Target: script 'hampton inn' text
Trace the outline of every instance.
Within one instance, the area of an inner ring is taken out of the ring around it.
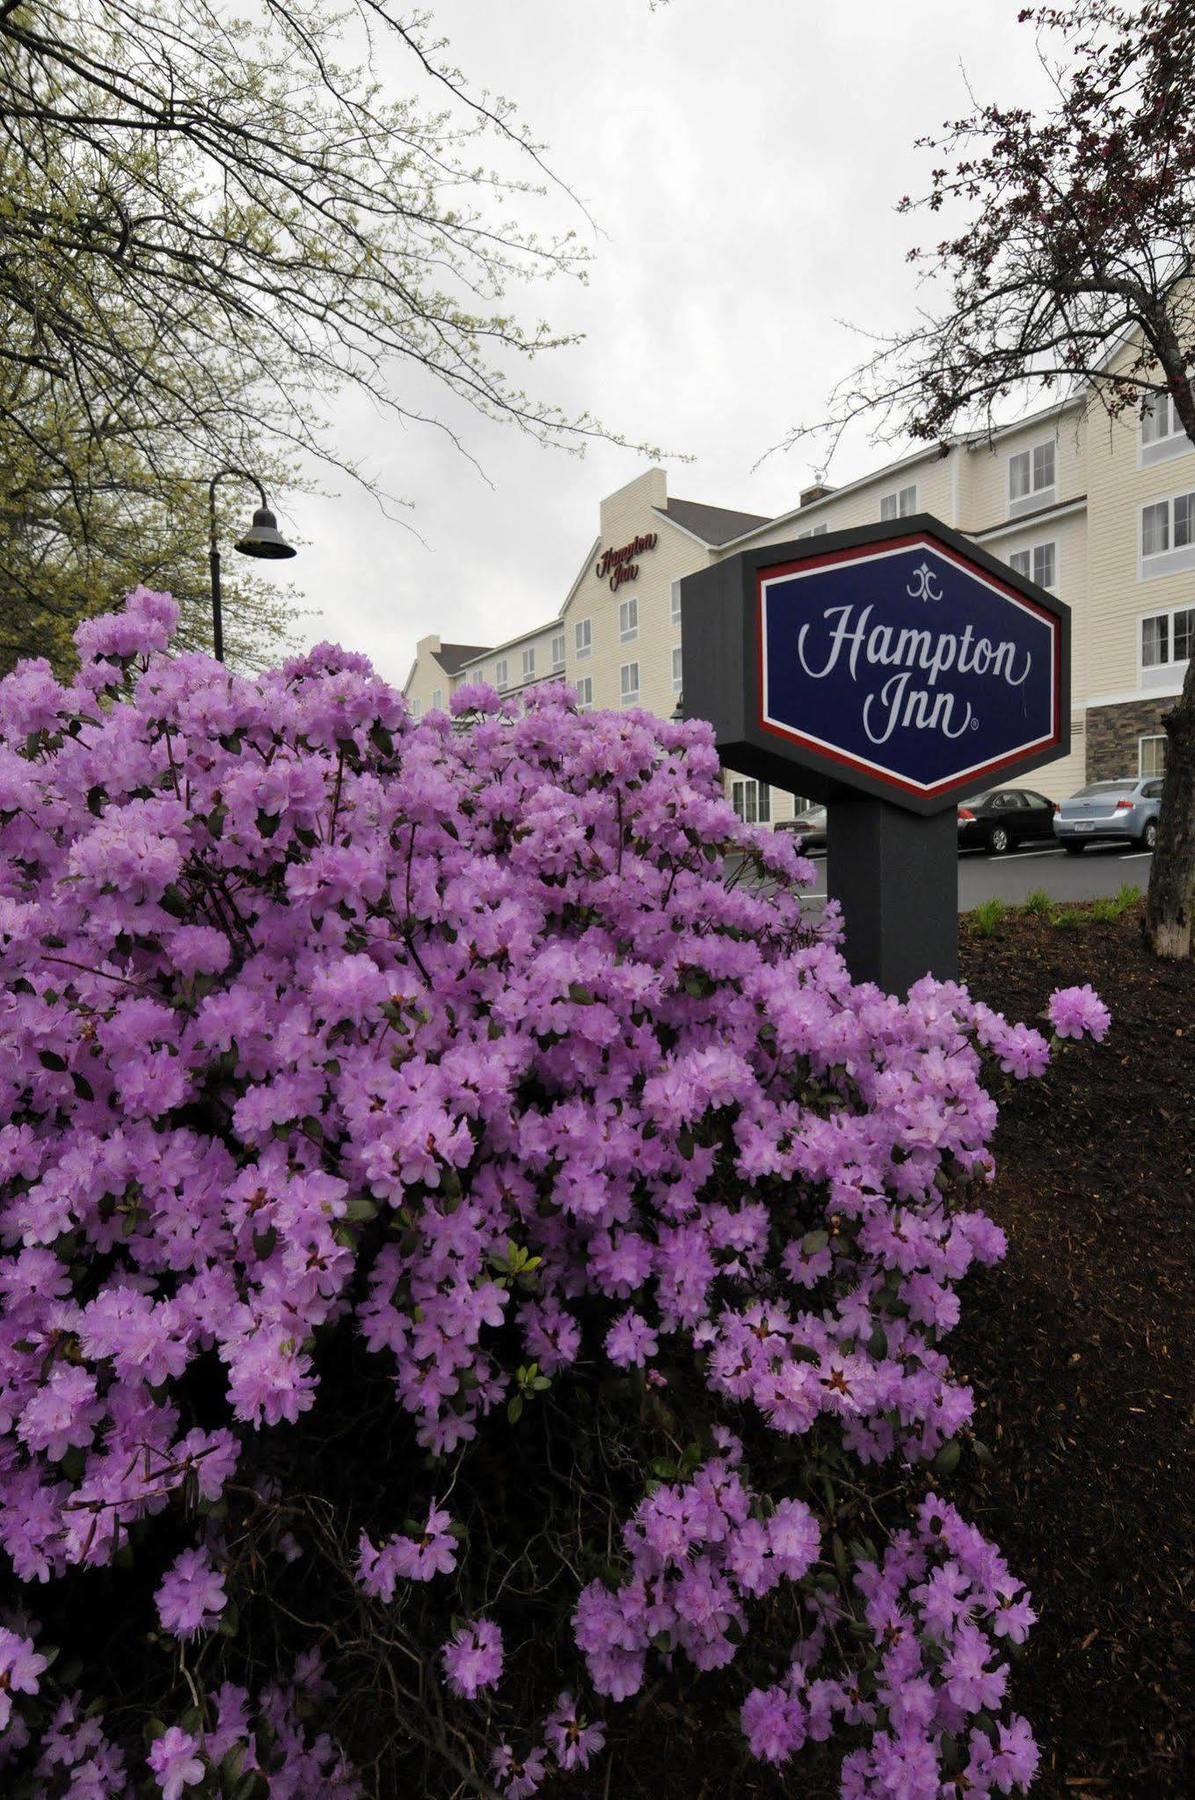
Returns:
[[[896,669],[864,702],[862,720],[870,742],[884,745],[899,727],[936,731],[953,740],[977,724],[970,701],[944,689],[935,692],[940,676],[952,671],[962,675],[991,676],[1014,688],[1022,686],[1032,671],[1033,653],[1007,639],[994,643],[967,624],[961,633],[870,623],[874,608],[869,604],[858,610],[853,604],[826,608],[821,617],[830,634],[821,666],[812,663],[806,649],[816,625],[806,622],[798,634],[797,651],[803,672],[812,680],[826,680],[844,662],[852,682],[859,682],[861,665]],[[912,677],[917,671],[925,676],[927,687],[912,688]]]

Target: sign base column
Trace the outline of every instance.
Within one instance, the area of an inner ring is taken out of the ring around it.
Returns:
[[[828,806],[827,895],[841,903],[845,927],[844,954],[853,979],[873,982],[886,991],[904,996],[910,985],[928,973],[943,981],[958,978],[958,832],[956,807],[922,818],[888,802],[861,796],[834,799]]]

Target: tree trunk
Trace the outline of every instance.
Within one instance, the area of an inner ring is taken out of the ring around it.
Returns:
[[[1192,914],[1195,903],[1195,656],[1189,660],[1180,698],[1161,720],[1166,733],[1166,764],[1156,847],[1151,869],[1143,927],[1144,940],[1158,957],[1184,960],[1192,955]]]

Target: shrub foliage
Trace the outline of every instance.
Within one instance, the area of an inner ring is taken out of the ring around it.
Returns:
[[[320,1795],[414,1791],[525,1794],[630,1751],[625,1701],[680,1675],[710,1685],[730,1757],[836,1759],[845,1796],[1012,1793],[1029,1783],[1037,1757],[1028,1725],[1007,1709],[1008,1656],[1033,1622],[1028,1596],[997,1553],[939,1492],[971,1442],[971,1399],[942,1352],[968,1267],[1000,1259],[1004,1239],[980,1208],[996,1106],[983,1086],[984,1060],[1019,1078],[1045,1068],[1046,1039],[927,979],[902,1002],[849,981],[830,920],[812,925],[799,904],[808,869],[784,841],[742,828],[723,803],[709,730],[632,713],[581,716],[558,684],[511,709],[480,687],[418,724],[363,659],[326,646],[255,680],[169,648],[177,608],[139,589],[120,613],[81,626],[74,685],[29,662],[0,683],[0,966],[4,974],[0,1149],[0,1545],[21,1590],[0,1631],[0,1753],[13,1794]],[[1088,989],[1055,998],[1059,1034],[1102,1036],[1108,1016]]]

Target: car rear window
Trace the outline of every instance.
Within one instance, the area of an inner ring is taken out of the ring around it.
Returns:
[[[1101,781],[1084,786],[1072,798],[1098,797],[1105,795],[1130,794],[1138,784],[1132,781]]]

